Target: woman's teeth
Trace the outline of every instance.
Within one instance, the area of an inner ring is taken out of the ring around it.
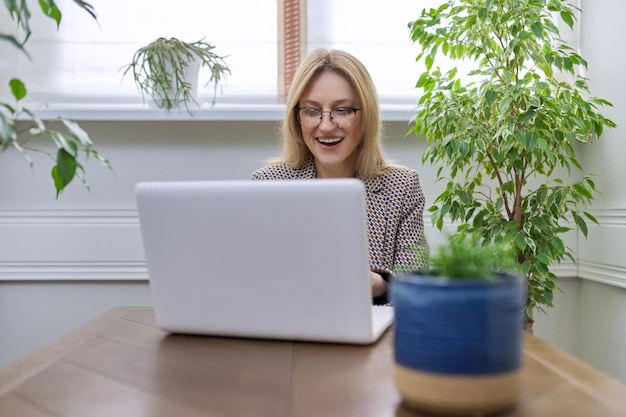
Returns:
[[[318,138],[317,140],[321,143],[327,145],[332,145],[341,142],[342,138]]]

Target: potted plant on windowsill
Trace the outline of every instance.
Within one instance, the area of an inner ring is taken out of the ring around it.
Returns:
[[[410,408],[438,414],[471,416],[496,413],[512,407],[518,399],[522,349],[522,323],[525,306],[525,285],[512,249],[509,245],[482,241],[481,237],[455,234],[430,255],[429,268],[425,271],[410,271],[398,274],[391,284],[391,297],[395,312],[394,333],[394,378],[404,403]]]
[[[147,94],[157,107],[168,110],[178,108],[183,104],[188,111],[191,104],[198,105],[197,96],[197,89],[199,70],[205,67],[210,70],[210,77],[207,85],[213,82],[213,93],[212,106],[215,102],[218,84],[231,72],[223,57],[214,53],[215,46],[203,40],[192,42],[185,42],[173,37],[169,38],[161,37],[136,51],[131,62],[123,68],[123,74],[132,73],[135,84],[145,98]]]
[[[14,150],[20,153],[28,163],[32,164],[29,152],[39,152],[48,155],[54,162],[51,173],[58,198],[63,189],[77,176],[87,187],[83,174],[84,169],[79,159],[82,153],[87,160],[90,156],[101,162],[104,166],[111,168],[107,159],[101,156],[95,148],[88,134],[74,121],[61,117],[51,120],[42,120],[22,104],[27,94],[27,88],[23,81],[18,78],[12,78],[7,81],[13,101],[12,103],[0,101],[0,152]],[[30,23],[31,15],[27,2],[4,2],[5,7],[16,24],[18,30],[17,34],[0,33],[0,41],[6,41],[28,56],[25,45],[32,32]],[[61,22],[62,14],[53,0],[39,1],[40,8],[44,15],[54,20],[59,26]],[[32,144],[32,140],[41,137],[52,139],[56,151],[50,152],[46,149]],[[87,12],[95,19],[96,17],[92,6],[81,0],[73,0],[77,5]],[[59,125],[60,129],[54,128]]]
[[[585,208],[593,199],[596,190],[593,175],[585,173],[576,155],[576,144],[587,144],[600,137],[605,127],[615,127],[614,123],[600,114],[598,108],[612,105],[605,100],[590,95],[587,80],[582,74],[588,63],[561,38],[555,16],[573,29],[576,10],[565,0],[459,0],[443,2],[438,8],[424,9],[419,18],[409,24],[412,40],[422,48],[417,58],[425,64],[425,71],[419,75],[417,85],[423,92],[411,132],[426,138],[429,144],[421,160],[439,166],[438,179],[445,182],[444,190],[436,197],[430,210],[433,223],[441,230],[446,217],[458,224],[460,231],[482,235],[486,241],[499,240],[511,243],[528,284],[527,327],[532,330],[533,310],[552,306],[553,292],[558,290],[557,277],[551,268],[566,257],[575,262],[574,253],[563,243],[562,234],[575,229],[587,237],[587,221],[598,222]],[[469,74],[464,75],[454,67],[446,70],[446,58],[453,62],[464,60]]]

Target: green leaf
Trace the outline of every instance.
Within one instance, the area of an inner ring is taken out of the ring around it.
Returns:
[[[484,22],[487,18],[488,16],[488,12],[486,8],[480,8],[478,12],[478,18],[482,21]]]
[[[541,22],[537,21],[532,24],[531,29],[533,33],[537,38],[541,38],[543,36],[543,32],[544,28]]]
[[[553,298],[553,292],[552,290],[548,288],[544,288],[544,303],[548,306],[552,306]]]
[[[428,71],[429,70],[431,69],[434,62],[434,58],[430,55],[427,55],[425,58],[425,65]]]
[[[536,110],[534,109],[529,109],[529,110],[519,115],[517,121],[519,123],[524,123],[530,120],[535,116],[536,112]]]
[[[12,95],[16,98],[15,99],[19,101],[25,97],[27,93],[26,87],[22,81],[16,78],[12,78],[9,83],[11,90]]]
[[[588,231],[586,223],[582,217],[575,212],[572,212],[573,217],[578,227],[582,234],[586,237],[588,233]]]
[[[527,149],[532,151],[536,146],[537,144],[538,134],[534,131],[532,131],[527,133]]]
[[[15,122],[11,119],[7,118],[3,112],[0,112],[0,143],[2,146],[1,150],[4,150],[10,146],[16,141],[17,137]]]
[[[498,96],[496,92],[494,90],[488,89],[485,93],[485,104],[490,106],[491,105],[494,103]]]
[[[28,8],[28,3],[25,1],[9,0],[5,0],[5,5],[11,16],[16,22],[20,30],[26,33],[25,37],[26,39],[21,43],[23,44],[27,40],[31,33],[29,25],[30,17],[30,12]]]
[[[600,224],[599,223],[595,216],[594,216],[590,213],[585,211],[585,212],[582,213],[590,220],[594,223],[596,224]]]
[[[425,72],[423,73],[422,73],[416,84],[416,87],[419,88],[423,87],[430,79],[430,77],[429,73]]]
[[[61,121],[66,127],[74,138],[78,140],[83,146],[91,146],[92,142],[89,136],[75,121],[62,118]]]
[[[23,53],[30,59],[32,58],[30,56],[24,47],[25,40],[24,42],[20,42],[15,36],[6,34],[0,33],[0,40],[3,40],[11,44]]]
[[[537,146],[542,152],[546,151],[548,143],[546,139],[542,137],[539,137],[537,140]]]
[[[34,123],[36,126],[35,128],[31,129],[31,133],[32,132],[36,131],[35,135],[43,133],[46,129],[44,122],[39,118],[30,110],[26,108],[22,108],[21,110],[26,114],[27,114],[30,119],[30,121]]]
[[[61,192],[72,180],[76,174],[76,170],[79,165],[74,156],[67,152],[64,148],[60,148],[57,153],[56,164],[52,169],[52,175],[56,190],[56,198],[58,198]]]
[[[541,253],[537,255],[537,260],[545,265],[549,265],[551,263],[551,259],[545,254]]]
[[[560,14],[561,19],[568,25],[570,29],[573,28],[574,22],[574,20],[571,12],[565,11],[561,11]]]
[[[498,108],[500,113],[505,113],[505,114],[510,112],[509,107],[513,99],[513,97],[509,96],[507,96],[499,103]]]
[[[89,3],[86,2],[82,0],[73,0],[73,2],[88,13],[90,14],[93,19],[97,20],[97,18],[94,7]]]
[[[74,157],[76,157],[78,153],[78,147],[74,139],[70,136],[63,133],[59,131],[53,130],[46,130],[45,133],[47,133],[54,142],[57,147],[63,149]]]
[[[56,23],[58,28],[61,22],[61,13],[56,5],[54,0],[39,0],[39,4],[42,11],[46,16],[53,19]]]

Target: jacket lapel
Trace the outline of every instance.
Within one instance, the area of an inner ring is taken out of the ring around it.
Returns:
[[[380,175],[379,177],[362,179],[365,186],[367,205],[367,213],[369,233],[370,265],[371,269],[387,269],[386,266],[391,264],[390,254],[386,253],[384,247],[390,247],[384,243],[392,236],[392,231],[388,230],[387,225],[391,222],[388,222],[389,211],[387,197],[383,187],[383,182]]]

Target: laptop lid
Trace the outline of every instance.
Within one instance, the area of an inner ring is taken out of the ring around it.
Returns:
[[[355,343],[372,343],[391,322],[391,308],[387,308],[376,330],[373,325],[369,271],[364,186],[358,179],[319,179],[314,180],[266,181],[236,180],[139,183],[136,188],[139,217],[157,323],[164,331],[227,336]]]

